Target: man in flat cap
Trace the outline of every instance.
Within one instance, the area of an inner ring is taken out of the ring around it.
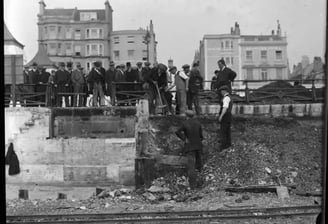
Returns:
[[[186,113],[187,119],[183,123],[181,127],[176,131],[176,135],[185,142],[184,149],[184,153],[187,158],[187,171],[189,179],[190,188],[193,189],[197,187],[196,178],[196,174],[195,169],[201,172],[202,164],[202,158],[203,148],[202,141],[204,138],[202,132],[202,127],[199,121],[194,118],[194,112],[191,110],[186,110],[185,115]]]
[[[62,106],[62,97],[64,97],[65,105],[67,108],[69,105],[69,99],[68,95],[63,95],[63,93],[69,93],[70,91],[71,76],[67,70],[65,70],[65,64],[64,62],[60,62],[59,64],[59,68],[55,73],[54,80],[54,86],[56,90],[57,96],[57,106],[60,107]]]
[[[118,101],[117,104],[118,105],[120,106],[125,104],[124,102],[127,98],[127,97],[119,92],[124,91],[125,91],[126,88],[125,88],[124,84],[115,84],[116,100]],[[124,64],[119,64],[121,65],[117,66],[115,75],[114,80],[114,82],[118,83],[121,82],[126,82],[126,78],[124,70],[125,66]]]
[[[217,64],[220,69],[219,72],[217,79],[217,83],[216,87],[219,88],[224,85],[228,86],[229,90],[229,93],[231,93],[232,87],[232,83],[236,77],[236,73],[234,71],[227,67],[225,62],[223,58],[219,60],[218,60]],[[218,93],[219,95],[220,97],[220,93]]]
[[[218,117],[218,121],[221,127],[220,128],[221,141],[220,150],[223,150],[231,146],[231,126],[232,116],[231,112],[233,104],[232,100],[229,94],[230,90],[228,86],[224,85],[225,86],[221,86],[218,90],[222,96],[222,100],[220,104],[220,111]]]
[[[197,115],[200,115],[200,111],[201,109],[199,103],[199,92],[202,88],[203,78],[201,75],[198,67],[199,65],[196,61],[194,64],[193,62],[193,67],[190,72],[189,79],[189,85],[187,95],[187,100],[188,110],[192,110],[194,104],[195,110]]]
[[[71,80],[72,82],[73,90],[74,94],[73,99],[73,106],[75,107],[79,107],[84,105],[85,99],[85,82],[86,84],[85,79],[83,71],[83,69],[80,63],[78,63],[77,62],[76,67],[72,72]]]
[[[186,105],[187,99],[187,94],[189,83],[189,76],[190,66],[186,64],[182,66],[183,70],[184,71],[180,71],[176,72],[175,77],[176,92],[177,104],[178,108],[176,110],[181,116],[185,116],[185,111],[187,108],[187,103]]]
[[[110,61],[109,64],[109,68],[106,72],[105,79],[105,93],[108,97],[109,95],[112,101],[113,98],[112,94],[113,94],[112,88],[112,84],[115,78],[115,76],[116,70],[114,61]]]
[[[88,76],[88,81],[92,87],[93,89],[93,106],[96,107],[99,105],[100,106],[104,106],[104,94],[105,78],[105,74],[106,72],[104,68],[102,68],[102,65],[100,61],[96,61],[95,63],[94,61],[94,66],[91,70]]]

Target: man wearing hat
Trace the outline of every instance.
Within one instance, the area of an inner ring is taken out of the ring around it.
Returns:
[[[36,91],[37,92],[41,94],[43,94],[38,97],[39,102],[46,103],[46,94],[47,86],[50,75],[50,73],[46,71],[46,68],[45,68],[40,65],[38,67],[39,75],[37,76]]]
[[[96,107],[97,105],[102,106],[104,105],[104,97],[105,77],[105,70],[101,67],[101,63],[100,61],[96,61],[95,63],[94,61],[94,66],[91,70],[88,76],[88,81],[93,88],[93,106]]]
[[[29,73],[29,83],[32,84],[37,84],[37,78],[39,74],[38,66],[39,65],[35,62],[32,63],[32,68]]]
[[[28,66],[24,66],[23,73],[24,80],[24,84],[29,84],[29,67]]]
[[[65,64],[64,62],[60,62],[59,64],[59,68],[55,73],[54,80],[54,86],[56,90],[57,96],[57,106],[60,107],[62,106],[62,97],[64,97],[65,105],[67,108],[69,105],[69,98],[67,95],[63,95],[63,93],[69,93],[70,91],[71,76],[67,70],[65,70]]]
[[[111,100],[113,96],[112,95],[112,82],[113,82],[115,78],[116,68],[115,70],[115,65],[114,61],[110,61],[109,64],[109,68],[106,72],[105,77],[105,94],[111,98]]]
[[[126,79],[124,70],[125,66],[124,64],[119,64],[121,65],[117,66],[116,73],[115,72],[114,82],[126,82]],[[125,90],[124,85],[125,84],[116,84],[115,86],[116,98],[118,102],[119,100],[118,104],[119,106],[124,105],[124,102],[121,101],[124,101],[126,98],[126,96],[122,94],[118,93]]]
[[[226,66],[224,59],[222,58],[217,62],[220,69],[217,80],[217,88],[219,88],[224,85],[228,86],[229,90],[230,94],[231,92],[232,86],[231,88],[232,83],[236,77],[236,73],[234,71],[227,67]]]
[[[76,65],[76,69],[73,70],[72,73],[71,79],[73,88],[74,95],[73,98],[73,105],[74,107],[78,107],[84,105],[85,99],[86,95],[85,97],[84,91],[85,81],[83,70],[83,69],[80,63],[77,63]]]
[[[70,76],[70,78],[72,77],[73,67],[73,62],[67,62],[66,67],[67,70]],[[68,88],[68,92],[71,93],[73,92],[73,88],[72,81],[70,81]],[[73,106],[73,99],[74,95],[71,95],[69,96],[70,100],[69,99],[70,105],[68,106]]]
[[[176,135],[185,142],[184,149],[184,154],[186,154],[187,160],[187,171],[189,179],[190,188],[193,189],[197,186],[196,179],[196,174],[195,169],[201,172],[202,164],[202,155],[203,151],[202,140],[203,140],[202,127],[198,120],[194,119],[194,112],[191,110],[186,110],[185,114],[187,115],[187,120],[183,122],[182,126],[176,131]]]
[[[176,110],[181,116],[185,116],[185,111],[187,108],[187,103],[186,105],[187,99],[187,94],[189,83],[189,76],[190,66],[186,64],[182,66],[183,70],[184,71],[180,71],[176,72],[175,77],[176,93],[177,103],[178,109]]]
[[[137,89],[135,83],[136,83],[138,79],[138,75],[137,70],[132,68],[132,66],[130,62],[127,62],[126,65],[125,78],[126,76],[126,82],[129,82],[133,84],[126,84],[125,87],[127,91],[131,91],[131,92],[136,90]],[[133,97],[131,97],[131,96],[127,96],[128,99]],[[130,104],[132,103],[130,102],[129,102]]]
[[[218,90],[222,96],[222,100],[220,106],[220,110],[218,118],[219,123],[221,127],[220,128],[221,141],[220,150],[223,150],[231,146],[231,126],[232,116],[231,112],[233,103],[231,97],[229,96],[229,92],[230,90],[228,86],[224,85],[225,86],[221,86]]]
[[[201,75],[198,67],[199,65],[196,61],[194,64],[193,62],[193,67],[190,72],[189,79],[189,85],[187,95],[187,100],[188,110],[192,110],[194,104],[195,110],[197,115],[200,115],[199,95],[200,88],[201,90],[202,88],[203,78]]]

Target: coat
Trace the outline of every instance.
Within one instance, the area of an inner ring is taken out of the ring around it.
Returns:
[[[184,122],[183,123],[181,127],[176,131],[176,134],[181,140],[186,141],[185,148],[185,152],[191,151],[195,151],[197,150],[202,151],[202,139],[203,141],[202,127],[199,121],[195,119],[189,119]]]
[[[236,77],[237,74],[232,70],[229,68],[225,67],[223,70],[219,71],[219,74],[217,78],[217,83],[216,87],[219,88],[224,85],[227,85],[231,92],[231,82],[233,82]]]
[[[189,85],[188,87],[189,91],[194,93],[199,91],[202,87],[203,78],[200,74],[200,71],[198,69],[194,68],[190,71],[189,80]]]
[[[10,143],[5,159],[5,164],[9,165],[9,175],[15,175],[20,173],[20,169],[19,162],[18,158],[14,150],[13,143]]]

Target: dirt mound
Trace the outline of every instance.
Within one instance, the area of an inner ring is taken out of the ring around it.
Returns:
[[[202,175],[205,181],[205,186],[212,186],[221,187],[230,184],[238,184],[242,185],[257,184],[277,184],[278,180],[274,175],[280,175],[279,178],[282,184],[296,184],[299,190],[316,190],[321,189],[321,170],[322,164],[321,157],[322,153],[321,138],[321,128],[310,125],[312,122],[303,125],[297,120],[293,118],[252,118],[234,117],[232,128],[233,147],[221,153],[219,149],[218,135],[219,129],[216,121],[212,118],[201,118],[205,140],[203,141],[204,149],[207,158]],[[176,130],[182,122],[183,118],[171,117],[163,119],[156,118],[151,120],[152,127],[158,131],[153,135],[153,140],[157,148],[160,148],[163,154],[168,154],[175,155],[182,151],[183,143],[175,135]],[[267,169],[271,170],[273,175],[268,173]]]

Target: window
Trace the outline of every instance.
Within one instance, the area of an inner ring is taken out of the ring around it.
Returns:
[[[49,38],[51,39],[55,39],[56,37],[56,26],[50,26],[49,29]]]
[[[128,36],[127,39],[128,37],[128,41],[126,42],[130,43],[134,43],[134,36]]]
[[[230,48],[230,47],[229,44],[230,46],[230,41],[225,41],[225,48]]]
[[[75,39],[80,40],[81,38],[81,30],[77,29],[79,30],[75,30]]]
[[[233,41],[231,41],[231,48],[233,48]]]
[[[230,57],[226,57],[225,60],[226,64],[228,64],[229,66],[230,62]]]
[[[115,52],[114,50],[114,60],[119,60],[120,54],[120,52],[116,50]]]
[[[267,80],[267,69],[261,69],[261,76],[262,80]]]
[[[44,27],[44,37],[45,39],[48,38],[48,31],[47,27]]]
[[[103,38],[103,29],[99,29],[99,38]]]
[[[276,71],[276,78],[280,80],[283,79],[283,69],[281,68],[277,68]]]
[[[103,54],[103,45],[101,44],[87,44],[86,47],[86,56],[102,56]]]
[[[221,45],[221,49],[224,49],[224,42],[222,40]]]
[[[56,44],[54,43],[49,43],[49,54],[51,55],[55,55],[56,53]]]
[[[262,60],[266,60],[267,58],[267,51],[265,50],[261,50],[261,58]]]
[[[97,20],[97,13],[95,12],[80,12],[80,20],[82,21]]]
[[[282,60],[282,51],[281,50],[277,50],[276,52],[275,50],[276,59],[278,60]]]
[[[249,68],[247,69],[246,70],[246,79],[249,80],[253,80],[253,69]]]
[[[86,38],[89,39],[93,39],[102,38],[102,29],[94,28],[90,28],[92,29],[86,29]]]
[[[60,36],[61,32],[61,26],[58,26],[58,36]]]
[[[74,49],[76,57],[77,56],[81,56],[81,46],[79,45],[75,45]]]
[[[70,43],[66,43],[66,55],[72,55],[72,45]]]
[[[114,38],[114,44],[119,44],[119,37],[117,36],[115,37]]]
[[[69,27],[67,27],[66,30],[66,39],[71,39],[72,37],[72,29]]]
[[[128,58],[131,59],[133,58],[134,54],[134,50],[128,50]]]
[[[231,57],[231,65],[233,65],[234,61],[233,59],[235,58]]]
[[[142,59],[143,61],[147,61],[147,50],[143,50],[142,53]]]
[[[61,43],[58,43],[58,55],[61,55]]]
[[[253,51],[250,50],[246,51],[246,60],[253,60],[252,52]]]

